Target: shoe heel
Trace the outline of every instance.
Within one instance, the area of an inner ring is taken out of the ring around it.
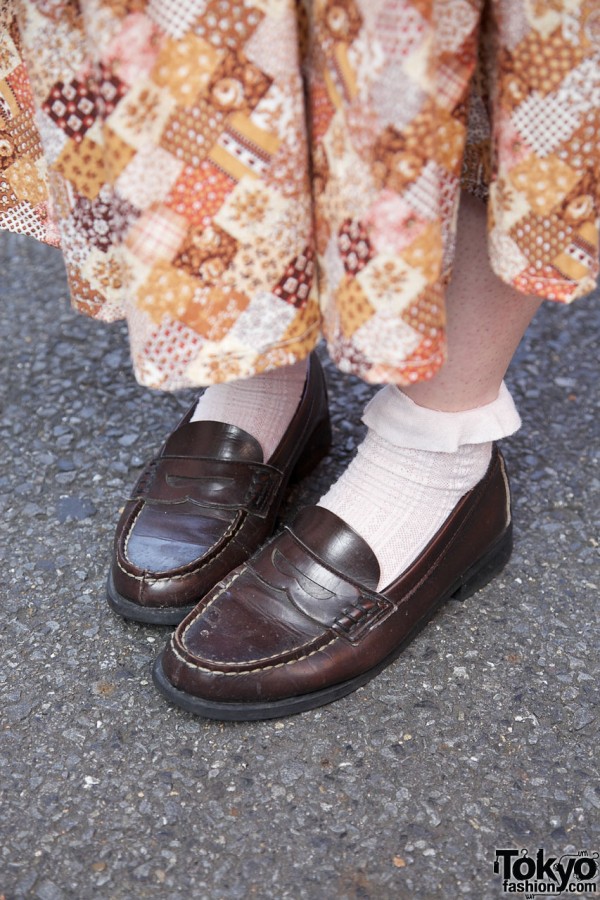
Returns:
[[[315,428],[311,436],[290,477],[290,482],[294,483],[299,481],[308,475],[328,453],[331,447],[332,439],[331,426],[328,414]]]
[[[512,522],[496,545],[466,573],[461,584],[452,595],[452,598],[463,602],[483,587],[502,571],[509,560],[512,552],[513,544]]]

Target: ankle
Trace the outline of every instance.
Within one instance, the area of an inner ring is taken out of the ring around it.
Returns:
[[[418,406],[435,411],[450,413],[460,413],[483,407],[495,401],[499,392],[498,384],[481,386],[477,385],[471,385],[460,390],[454,386],[446,386],[438,385],[434,379],[427,382],[420,382],[398,388],[402,393]]]

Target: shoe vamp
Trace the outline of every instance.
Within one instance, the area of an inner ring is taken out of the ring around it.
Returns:
[[[202,510],[196,503],[188,502],[166,506],[146,504],[137,518],[127,543],[127,558],[135,567],[153,572],[162,572],[188,565],[203,557],[223,538],[231,524],[232,516],[229,512],[224,520],[217,510]]]
[[[284,591],[279,592],[262,583],[251,569],[245,568],[232,579],[228,579],[214,589],[203,610],[184,631],[182,638],[185,649],[195,657],[213,665],[265,663],[270,660],[276,663],[278,657],[298,651],[322,635],[324,630],[321,624],[306,616],[292,604]]]

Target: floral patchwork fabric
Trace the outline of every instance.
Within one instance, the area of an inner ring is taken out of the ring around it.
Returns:
[[[595,0],[292,0],[0,0],[0,226],[62,247],[75,308],[101,320],[128,319],[136,375],[143,384],[168,390],[242,377],[303,358],[323,333],[337,366],[372,382],[407,382],[432,376],[445,359],[444,287],[451,272],[457,207],[461,186],[488,200],[489,255],[496,274],[521,292],[567,303],[593,289],[598,273],[600,150],[600,4]]]

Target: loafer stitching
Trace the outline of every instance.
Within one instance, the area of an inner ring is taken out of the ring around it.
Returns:
[[[339,636],[335,636],[325,644],[311,651],[289,660],[278,663],[265,666],[260,666],[252,668],[246,668],[231,672],[206,668],[197,663],[193,663],[183,657],[172,641],[171,650],[183,666],[217,676],[241,676],[251,674],[255,672],[262,672],[294,664],[310,657],[322,651],[336,641],[340,640]],[[254,664],[262,662],[261,659],[247,661],[246,666],[254,666]],[[276,657],[265,657],[265,662]],[[234,662],[230,665],[236,665]]]

